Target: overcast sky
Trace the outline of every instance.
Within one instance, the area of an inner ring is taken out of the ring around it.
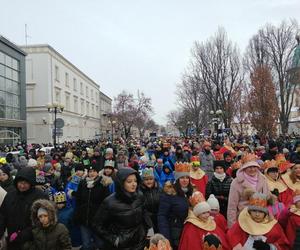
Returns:
[[[112,98],[123,90],[135,93],[139,89],[152,98],[155,114],[154,118],[157,122],[162,124],[166,123],[166,115],[168,111],[176,108],[176,98],[175,94],[176,84],[180,82],[181,75],[188,63],[190,56],[190,50],[195,40],[204,41],[214,34],[219,26],[223,26],[226,30],[230,39],[237,43],[243,52],[250,37],[262,26],[268,22],[278,24],[281,20],[299,17],[300,0],[214,0],[207,1],[199,0],[64,0],[50,0],[46,1],[36,0],[0,0],[1,5],[0,24],[0,33],[17,44],[25,44],[24,26],[26,22],[28,29],[28,44],[49,44],[99,84],[102,91]]]

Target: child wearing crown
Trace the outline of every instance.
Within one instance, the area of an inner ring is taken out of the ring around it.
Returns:
[[[197,189],[199,191],[204,194],[205,194],[206,188],[206,186],[208,182],[208,177],[205,173],[200,167],[200,160],[198,156],[192,156],[190,160],[191,162],[190,174],[191,182]]]
[[[274,249],[281,250],[286,250],[290,249],[289,243],[285,235],[283,230],[277,221],[273,217],[269,216],[267,205],[267,197],[265,194],[256,192],[251,197],[249,200],[249,205],[243,209],[239,215],[238,220],[227,232],[227,238],[229,242],[231,249],[238,250],[249,250],[253,249],[266,250],[270,250]]]
[[[193,208],[189,210],[188,216],[185,222],[179,245],[179,250],[191,250],[189,249],[198,250],[204,250],[204,240],[205,236],[212,234],[218,237],[222,243],[222,249],[225,250],[229,249],[225,234],[222,229],[218,227],[218,226],[214,220],[210,215],[211,209],[209,204],[205,200],[204,196],[200,192],[196,191],[189,200]]]

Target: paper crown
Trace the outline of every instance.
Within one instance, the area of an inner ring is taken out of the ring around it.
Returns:
[[[180,172],[190,172],[190,163],[184,162],[185,163],[177,162],[179,163],[175,163],[175,172],[179,173]]]
[[[203,250],[223,250],[221,242],[217,235],[213,234],[208,234],[203,236]]]
[[[104,164],[104,167],[110,167],[114,168],[115,164],[114,165],[114,161],[110,160],[106,160]]]
[[[200,162],[200,160],[199,156],[192,156],[190,160],[192,162]]]
[[[285,154],[278,154],[275,159],[276,161],[276,165],[278,166],[279,170],[280,173],[284,173],[285,172],[293,166],[295,165],[289,161],[287,161],[284,155]]]
[[[169,143],[163,143],[163,148],[170,148],[171,146],[171,144]]]
[[[248,154],[244,154],[242,158],[241,159],[241,163],[244,164],[248,163],[249,162],[255,162],[259,159],[258,158],[255,154],[249,153]]]
[[[285,155],[283,154],[277,154],[275,158],[277,164],[278,166],[281,162],[282,163],[286,161]]]
[[[275,160],[266,160],[262,165],[262,169],[265,171],[269,169],[270,168],[278,168],[277,164]]]
[[[196,193],[195,191],[189,199],[190,203],[192,207],[195,207],[198,203],[206,201],[205,200],[205,199],[203,195],[200,191],[196,191]]]
[[[141,176],[143,179],[149,177],[154,177],[154,173],[152,168],[144,168],[142,171]]]
[[[252,210],[261,211],[267,214],[268,213],[267,202],[267,196],[265,194],[261,193],[254,193],[249,200],[249,203],[248,210]]]
[[[53,197],[54,198],[54,202],[58,204],[63,203],[67,202],[66,201],[66,196],[65,192],[56,192]]]

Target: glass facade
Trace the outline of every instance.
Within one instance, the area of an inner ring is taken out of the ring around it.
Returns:
[[[20,79],[19,74],[20,76],[20,70],[19,61],[4,53],[0,51],[0,118],[11,119],[15,119],[20,120]]]

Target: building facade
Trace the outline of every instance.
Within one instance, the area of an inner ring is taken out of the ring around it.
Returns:
[[[27,74],[26,79],[28,142],[43,143],[53,142],[54,113],[48,113],[47,104],[61,104],[64,108],[63,112],[57,114],[57,118],[62,118],[64,121],[64,126],[57,139],[57,142],[78,140],[79,139],[94,139],[100,134],[101,130],[100,86],[49,45],[32,45],[21,48],[28,54],[26,61],[26,70]]]
[[[0,36],[0,144],[16,144],[17,142],[26,140],[26,90],[25,92],[26,84],[26,80],[25,59],[26,53],[14,44],[2,36]]]
[[[112,112],[112,99],[100,91],[99,97],[100,101],[100,115],[101,119],[100,130],[100,137],[103,138],[107,138],[110,136],[111,132],[111,127],[109,114],[113,113]]]

